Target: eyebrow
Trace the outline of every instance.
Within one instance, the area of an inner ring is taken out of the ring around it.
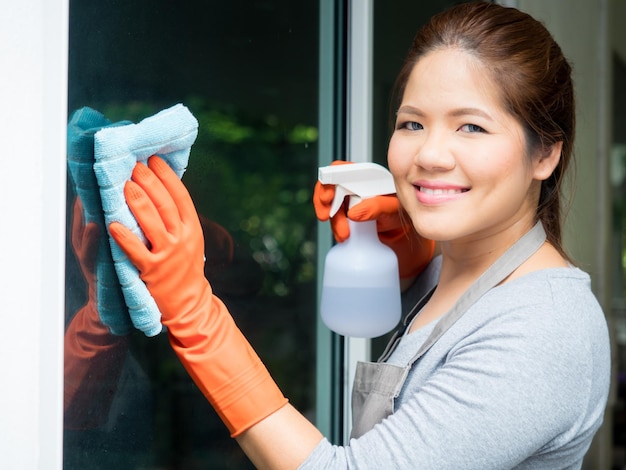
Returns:
[[[472,115],[482,117],[488,120],[493,121],[493,119],[488,113],[483,110],[479,108],[468,107],[466,108],[461,108],[453,110],[450,115],[455,117],[460,116]]]
[[[482,117],[490,121],[494,120],[491,115],[479,108],[471,107],[464,107],[455,109],[448,113],[448,115],[455,117],[472,115]],[[403,113],[411,114],[419,116],[423,116],[426,114],[418,108],[410,105],[405,105],[400,107],[396,113],[396,115]]]

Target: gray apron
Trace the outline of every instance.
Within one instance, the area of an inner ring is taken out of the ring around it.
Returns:
[[[352,395],[352,407],[353,425],[350,438],[358,438],[394,412],[394,401],[399,395],[411,367],[464,313],[472,305],[489,290],[500,283],[541,247],[547,237],[542,225],[539,221],[532,229],[513,245],[482,274],[458,300],[452,308],[442,316],[427,339],[405,367],[385,363],[393,352],[413,320],[432,295],[434,288],[420,300],[405,318],[401,327],[395,332],[378,362],[358,362],[355,374]]]

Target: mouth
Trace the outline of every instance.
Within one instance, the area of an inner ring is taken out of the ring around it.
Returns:
[[[434,195],[450,195],[461,194],[470,190],[466,188],[442,189],[444,188],[430,188],[422,186],[416,186],[417,190],[425,194]]]
[[[469,192],[471,188],[467,187],[463,187],[442,182],[438,183],[424,183],[420,184],[419,182],[415,185],[417,200],[422,204],[426,206],[437,206],[453,202],[463,198],[465,193]]]

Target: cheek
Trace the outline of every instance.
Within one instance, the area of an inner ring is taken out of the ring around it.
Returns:
[[[407,153],[403,149],[402,143],[399,138],[392,136],[389,143],[387,156],[389,169],[394,176],[397,177],[406,172],[407,168],[410,164],[410,158],[407,157]]]
[[[490,171],[493,175],[493,177],[503,180],[508,180],[510,185],[515,183],[523,185],[523,186],[532,179],[531,170],[526,161],[526,157],[524,155],[516,153],[512,153],[506,158],[496,162]]]
[[[394,176],[394,182],[396,190],[396,195],[402,207],[410,212],[411,207],[416,203],[415,188],[407,182],[406,178]]]
[[[391,137],[388,149],[388,167],[393,176],[397,196],[402,206],[407,208],[407,203],[411,200],[409,196],[413,188],[407,181],[407,176],[410,170],[412,160],[402,145],[402,139]]]
[[[529,169],[522,151],[520,151],[509,143],[505,142],[504,144],[494,145],[482,148],[476,148],[475,151],[466,152],[467,158],[464,158],[462,166],[465,172],[472,180],[473,184],[505,184],[509,185],[518,180],[527,178]]]

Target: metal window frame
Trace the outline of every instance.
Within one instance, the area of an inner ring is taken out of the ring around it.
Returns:
[[[373,57],[373,0],[347,1],[349,0],[320,1],[320,90],[319,113],[319,166],[326,165],[336,158],[356,162],[372,161]],[[371,339],[341,337],[329,331],[317,316],[317,404],[316,425],[333,442],[340,444],[348,443],[351,427],[351,408],[350,397],[357,361],[370,361]],[[324,259],[325,255],[332,245],[332,235],[327,224],[318,224],[318,306],[321,287]]]
[[[347,160],[354,162],[372,162],[372,150],[373,143],[372,134],[373,86],[373,0],[363,0],[349,2],[348,35],[347,102]],[[343,388],[344,400],[343,443],[348,444],[352,424],[351,401],[352,386],[358,361],[369,361],[371,357],[371,339],[355,338],[345,338],[344,345],[344,384]]]

